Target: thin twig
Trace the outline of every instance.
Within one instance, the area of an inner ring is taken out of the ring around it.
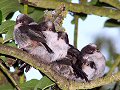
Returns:
[[[74,46],[77,48],[78,34],[78,24],[79,16],[77,15],[74,16],[75,20],[75,24],[74,37]]]
[[[24,14],[28,14],[28,5],[24,4]]]
[[[24,8],[24,12],[22,13],[27,14],[28,14],[28,0],[23,0]]]
[[[100,0],[98,1],[103,2],[109,4],[114,7],[118,9],[120,9],[120,1],[118,0]]]
[[[0,67],[5,74],[6,74],[13,84],[17,90],[22,90],[20,88],[13,78],[5,67],[0,63]]]
[[[112,73],[115,69],[120,63],[120,56],[118,56],[116,60],[115,61],[115,62],[110,70],[107,75],[111,75]]]

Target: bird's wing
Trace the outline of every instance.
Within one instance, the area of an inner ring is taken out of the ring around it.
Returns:
[[[23,33],[21,32],[22,30],[18,27],[21,27],[16,25],[14,29],[14,33],[13,33],[15,41],[20,47],[21,48],[26,47],[24,46],[28,44],[26,43],[28,43],[30,39],[29,38],[26,34],[27,33]]]
[[[59,65],[67,65],[72,67],[75,75],[78,79],[80,76],[81,79],[85,79],[86,82],[88,82],[87,74],[81,69],[83,68],[80,68],[74,64],[73,64],[71,59],[68,57],[69,58],[66,57],[61,59],[60,59],[53,62],[51,63],[57,63]],[[73,59],[74,59],[74,58],[73,57]]]
[[[72,56],[73,57],[77,59],[78,60],[76,61],[72,61],[75,63],[77,62],[78,63],[77,61],[80,61],[79,62],[79,64],[83,64],[84,62],[82,59],[82,55],[80,51],[78,49],[71,45],[69,45],[70,47],[68,50],[67,54]]]
[[[41,31],[39,29],[39,27],[35,26],[37,25],[34,25],[30,27],[30,25],[22,25],[18,27],[16,25],[16,27],[14,31],[14,34],[15,40],[20,47],[22,48],[27,47],[25,46],[29,44],[28,43],[31,45],[36,43],[37,45],[41,45],[41,42],[43,44],[46,49],[49,53],[53,53],[53,52],[46,43],[45,37]]]
[[[26,25],[22,25],[24,26],[20,26],[19,29],[21,32],[22,33],[27,35],[25,36],[27,36],[32,40],[39,42],[47,43],[46,42],[45,38],[42,32],[37,30],[36,28],[34,29]]]
[[[71,63],[72,60],[68,57],[64,57],[66,58],[61,58],[57,60],[52,62],[53,63],[61,64],[66,65],[72,66],[72,61]]]

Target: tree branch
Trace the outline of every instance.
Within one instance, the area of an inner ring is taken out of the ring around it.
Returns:
[[[22,90],[20,88],[13,78],[9,73],[7,69],[0,63],[0,70],[1,68],[3,72],[8,76],[12,83],[15,87],[17,90]]]
[[[107,75],[111,75],[112,73],[115,69],[120,63],[120,56],[118,56],[113,65],[111,69],[110,70]]]
[[[56,73],[56,72],[51,69],[52,65],[51,64],[49,65],[44,64],[41,62],[38,63],[38,60],[33,57],[29,54],[19,49],[13,47],[2,45],[0,45],[0,53],[3,54],[12,56],[22,60],[23,61],[29,64],[39,70],[46,74],[50,79],[57,83],[60,88],[64,90],[69,90],[84,89],[89,89],[93,88],[107,84],[117,81],[119,81],[120,79],[120,72],[117,73],[113,75],[104,77],[105,78],[102,78],[92,81],[89,83],[84,83],[76,82],[71,80],[67,80],[67,79],[57,74]]]
[[[120,1],[118,0],[100,0],[100,2],[103,2],[111,5],[118,9],[120,9]]]
[[[101,16],[103,16],[115,19],[120,19],[120,13],[119,15],[120,11],[119,10],[111,9],[113,8],[100,7],[88,5],[80,4],[71,3],[67,2],[63,2],[56,0],[28,0],[28,5],[30,5],[36,7],[45,8],[50,9],[54,9],[61,5],[62,4],[64,4],[65,5],[67,10],[74,12],[81,13],[82,12],[86,14],[93,14]]]
[[[74,15],[75,23],[74,36],[74,47],[78,48],[77,47],[78,37],[78,26],[79,16],[78,15]]]
[[[79,0],[79,3],[84,4],[88,3],[87,2],[87,0]]]

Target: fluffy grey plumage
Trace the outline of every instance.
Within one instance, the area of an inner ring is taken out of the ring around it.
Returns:
[[[39,24],[35,23],[31,18],[24,14],[22,14],[18,16],[16,20],[16,24],[14,30],[14,38],[16,42],[19,46],[22,49],[33,55],[35,55],[39,56],[39,54],[42,55],[40,54],[42,50],[44,56],[47,51],[49,51],[47,52],[52,53],[52,50],[47,46],[46,42],[45,37],[42,32],[42,31],[47,30],[51,30],[55,28],[51,26],[53,25],[48,21],[48,22],[43,22]]]
[[[63,32],[47,32],[47,35],[44,35],[50,37],[50,36],[54,38],[52,39],[53,38],[48,38],[48,45],[53,51],[54,52],[51,60],[55,64],[53,68],[54,68],[55,71],[68,78],[68,79],[77,80],[77,78],[80,78],[81,80],[84,79],[86,81],[88,81],[87,76],[82,69],[82,66],[81,68],[82,63],[82,61],[79,56],[80,55],[80,51],[71,45],[70,46],[69,41],[67,33]],[[78,67],[74,64],[76,64],[76,60],[77,62],[79,58],[79,65],[80,63],[79,67]]]
[[[87,61],[86,62],[85,65],[84,63],[82,67],[84,68],[82,70],[88,75],[88,79],[91,80],[101,77],[104,75],[105,65],[105,60],[106,62],[104,55],[98,50],[96,45],[94,44],[90,44],[86,46],[81,50],[83,60]]]
[[[71,79],[75,80],[75,79],[80,77],[81,79],[85,79],[87,82],[88,80],[86,76],[87,76],[82,69],[81,65],[78,67],[75,66],[76,61],[79,59],[79,50],[78,50],[71,45],[69,45],[69,42],[67,34],[64,32],[55,32],[55,29],[53,23],[49,21],[43,22],[39,24],[35,23],[32,19],[25,15],[21,15],[17,17],[16,22],[16,23],[14,31],[14,36],[15,40],[20,47],[21,48],[29,53],[34,56],[38,58],[38,63],[40,59],[41,60],[45,60],[42,62],[47,63],[53,63],[54,65],[53,69],[57,72],[61,74],[69,79]],[[81,60],[78,61],[81,63]]]
[[[41,60],[44,60],[41,58],[46,58],[46,60],[49,60],[50,58],[48,54],[49,53],[47,52],[52,53],[52,50],[47,46],[45,38],[42,32],[40,31],[49,30],[47,29],[51,30],[55,28],[50,24],[48,23],[50,22],[43,22],[39,24],[35,23],[33,19],[24,14],[20,14],[16,19],[16,24],[14,28],[14,33],[13,33],[15,41],[18,45],[20,49],[21,49],[27,52]],[[30,66],[27,64],[23,62],[18,60],[13,66],[18,66],[16,65],[21,64],[20,69],[23,74],[24,68],[28,69],[25,71],[28,71]]]
[[[36,30],[35,26],[33,29],[32,27],[33,25],[37,25],[38,24],[34,22],[33,19],[24,14],[20,14],[16,19],[16,24],[14,28],[14,31],[13,35],[14,33],[14,38],[16,42],[19,46],[21,48],[25,48],[29,46],[30,46],[36,42],[37,45],[39,41],[44,42],[45,42],[43,35],[40,31],[39,33],[39,30]]]

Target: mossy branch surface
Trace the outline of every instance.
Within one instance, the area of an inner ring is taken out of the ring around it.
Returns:
[[[68,2],[63,2],[56,0],[28,0],[28,5],[30,5],[36,7],[44,8],[49,9],[55,9],[62,4],[64,4],[66,6],[66,10],[68,10],[72,12],[81,13],[81,12],[87,14],[94,14],[99,16],[103,16],[115,19],[120,19],[120,13],[119,15],[120,11],[112,8],[101,7],[89,5],[81,4],[72,3]]]
[[[22,60],[23,61],[29,64],[39,70],[46,74],[50,79],[57,83],[60,88],[64,90],[69,90],[84,89],[89,89],[93,88],[107,84],[117,81],[119,81],[120,79],[120,72],[117,73],[113,75],[104,77],[105,78],[102,78],[92,81],[89,83],[84,83],[76,82],[71,80],[67,80],[67,79],[57,74],[56,75],[56,71],[55,73],[51,68],[52,65],[48,64],[50,65],[47,65],[42,63],[38,63],[37,60],[38,59],[36,59],[29,54],[19,49],[13,47],[2,45],[0,45],[0,53],[3,54],[12,56]]]
[[[118,9],[120,9],[120,1],[118,0],[100,0],[100,2],[103,2],[108,4]]]
[[[79,0],[79,3],[86,4],[87,2],[87,0]]]

